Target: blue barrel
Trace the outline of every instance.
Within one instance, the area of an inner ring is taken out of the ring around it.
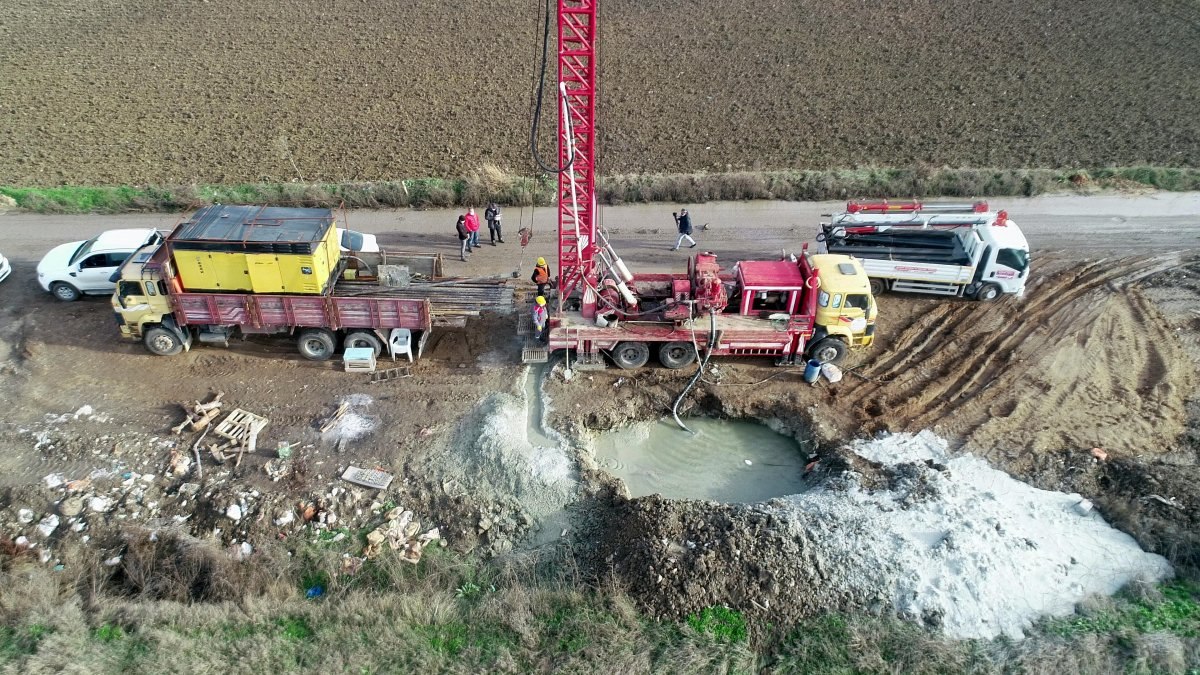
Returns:
[[[813,359],[808,361],[804,373],[804,382],[814,385],[820,376],[821,364],[818,360]]]

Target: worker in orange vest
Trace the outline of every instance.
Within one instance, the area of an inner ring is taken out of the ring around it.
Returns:
[[[545,296],[545,290],[550,281],[550,274],[548,266],[544,258],[540,257],[537,260],[536,265],[531,276],[531,281],[537,285],[537,296]]]
[[[548,321],[548,311],[546,307],[546,298],[540,295],[536,298],[532,313],[532,321],[534,329],[534,334],[537,340],[543,342],[547,342],[547,334],[546,330]]]

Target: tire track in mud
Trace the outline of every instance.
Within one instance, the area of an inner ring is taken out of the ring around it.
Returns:
[[[912,430],[935,427],[944,435],[967,442],[972,449],[986,451],[998,444],[1013,450],[1045,445],[1075,445],[1133,438],[1114,429],[1123,426],[1137,428],[1145,442],[1139,452],[1167,451],[1184,420],[1183,401],[1193,374],[1169,366],[1186,356],[1152,303],[1135,286],[1141,280],[1181,264],[1180,254],[1101,260],[1045,276],[1029,289],[1027,299],[991,306],[945,301],[898,330],[889,358],[861,372],[868,380],[847,400],[860,416],[858,423],[866,432]],[[1043,422],[1057,416],[1069,424],[1061,433],[1051,434]]]

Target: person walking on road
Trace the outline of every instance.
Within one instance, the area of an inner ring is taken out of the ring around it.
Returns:
[[[466,216],[460,215],[457,220],[456,225],[457,234],[460,241],[460,261],[467,262],[470,250],[469,243],[469,233],[465,224]]]
[[[547,335],[548,311],[546,307],[546,298],[540,295],[536,298],[532,313],[532,322],[534,329],[535,338],[539,341],[544,343],[547,342]]]
[[[674,251],[679,249],[685,238],[690,242],[690,248],[696,247],[696,242],[691,236],[693,230],[690,215],[686,209],[682,209],[677,213],[673,213],[677,226],[679,236],[675,245],[671,250]]]
[[[478,234],[480,225],[474,207],[470,207],[465,217],[465,226],[469,235],[468,242],[469,240],[468,248],[482,248],[478,241]]]
[[[501,231],[501,220],[502,216],[499,205],[495,202],[490,202],[485,211],[485,217],[489,230],[491,245],[495,246],[497,242],[504,243]]]
[[[543,257],[539,257],[537,261],[530,280],[537,285],[537,295],[544,297],[546,288],[549,284],[550,280],[550,272],[545,260]]]

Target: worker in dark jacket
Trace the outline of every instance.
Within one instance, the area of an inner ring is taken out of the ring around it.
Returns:
[[[690,215],[686,209],[682,209],[677,213],[673,213],[677,226],[679,236],[675,245],[671,250],[674,251],[679,249],[685,238],[690,242],[690,248],[696,247],[696,242],[691,236],[693,230]]]
[[[532,312],[532,321],[535,338],[539,341],[545,343],[547,339],[548,309],[547,310],[545,297],[539,295],[536,299]]]
[[[530,280],[537,285],[537,296],[544,296],[546,288],[549,284],[550,280],[550,272],[547,264],[544,258],[538,257],[537,261]]]
[[[489,229],[489,233],[491,240],[491,245],[495,246],[497,242],[504,243],[501,231],[501,221],[502,215],[498,204],[491,201],[485,210],[485,217]]]
[[[456,228],[460,244],[460,259],[464,262],[468,261],[469,249],[469,233],[465,225],[466,217],[463,215],[459,215],[456,224]]]

